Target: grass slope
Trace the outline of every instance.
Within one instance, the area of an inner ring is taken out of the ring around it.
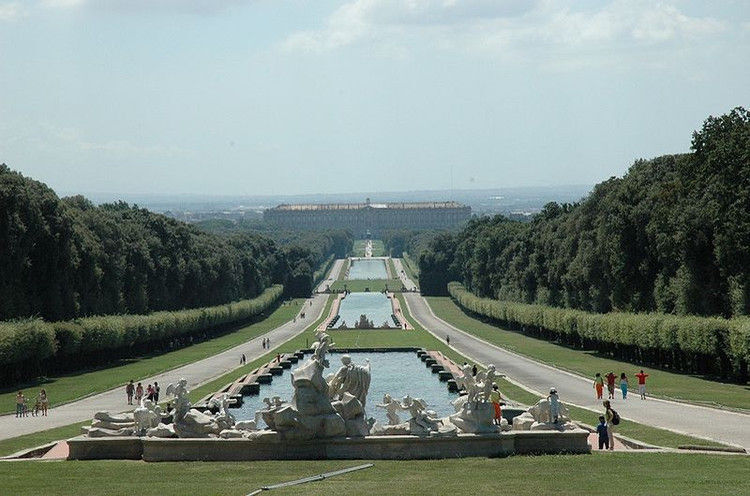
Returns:
[[[727,495],[750,494],[749,461],[744,457],[663,453],[609,453],[586,456],[572,455],[530,457],[522,456],[498,459],[478,458],[413,461],[373,461],[374,467],[328,479],[273,491],[282,495],[330,495],[341,494],[371,496],[375,494],[422,495],[427,494],[475,494],[507,494],[535,496],[542,494],[599,495],[615,490],[630,495],[653,495],[696,494]],[[117,496],[195,494],[241,496],[263,486],[355,466],[367,461],[308,461],[147,463],[130,461],[40,462],[0,463],[0,478],[3,482],[3,492],[19,496],[45,494],[76,496],[81,494]]]
[[[648,382],[649,393],[655,396],[704,404],[731,407],[750,410],[750,389],[745,385],[717,382],[700,377],[660,370],[603,357],[591,352],[577,350],[508,330],[479,320],[467,314],[448,297],[427,297],[429,305],[438,317],[461,329],[496,345],[562,369],[593,378],[596,372],[606,373],[613,370],[619,377],[619,372],[625,372],[630,378],[631,388],[635,389],[635,382],[634,374],[641,368],[650,375]]]
[[[93,394],[105,391],[124,384],[131,379],[138,381],[174,368],[214,355],[267,332],[290,320],[299,311],[301,300],[294,300],[276,308],[267,318],[224,335],[164,354],[120,361],[117,365],[104,368],[48,378],[43,381],[24,386],[27,397],[34,398],[39,387],[46,389],[53,406],[72,401]],[[15,398],[16,390],[10,390],[0,394],[0,412],[10,412],[15,410]]]

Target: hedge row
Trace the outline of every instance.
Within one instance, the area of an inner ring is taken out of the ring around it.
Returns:
[[[578,310],[481,298],[468,291],[458,281],[448,284],[448,291],[460,306],[471,312],[540,337],[587,349],[593,348],[600,352],[628,360],[670,368],[686,372],[713,373],[742,380],[747,379],[747,366],[750,361],[750,319],[743,317],[729,320],[715,317],[681,316],[658,313],[626,313],[616,312],[600,314]]]
[[[318,270],[314,272],[313,277],[313,292],[317,287],[324,279],[328,273],[336,259],[335,255],[330,255],[327,260],[322,263]]]
[[[20,321],[0,322],[0,369],[3,382],[30,376],[45,371],[43,365],[58,362],[78,361],[82,367],[92,362],[88,358],[114,353],[118,357],[128,356],[128,350],[143,350],[154,344],[167,342],[201,332],[221,328],[248,320],[260,314],[274,304],[283,293],[283,285],[274,285],[255,298],[216,306],[174,311],[162,311],[144,315],[120,315],[98,316],[59,322],[46,322],[41,319],[31,319]]]

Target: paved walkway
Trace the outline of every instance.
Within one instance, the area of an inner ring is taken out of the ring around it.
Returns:
[[[425,299],[419,293],[405,293],[406,302],[412,316],[426,329],[439,339],[444,340],[446,335],[450,335],[450,346],[460,353],[482,364],[492,363],[510,379],[534,391],[546,394],[551,386],[556,387],[562,401],[578,406],[601,411],[601,401],[595,399],[592,380],[557,369],[498,347],[456,328],[435,316]],[[750,451],[750,415],[705,407],[650,398],[646,400],[640,400],[636,391],[626,402],[618,395],[612,402],[614,407],[622,417],[640,423],[698,437],[739,445]],[[597,415],[593,412],[589,424],[595,424]]]
[[[306,318],[297,317],[295,321],[286,323],[264,334],[216,355],[177,368],[142,381],[144,387],[148,383],[158,382],[161,389],[161,400],[166,399],[166,389],[168,384],[182,377],[186,378],[191,389],[217,378],[239,367],[240,356],[244,353],[248,362],[259,358],[268,352],[262,348],[261,342],[264,337],[270,339],[271,347],[275,347],[301,333],[322,314],[329,295],[317,294],[301,304],[300,309],[305,311]],[[112,412],[119,412],[134,409],[127,405],[123,386],[118,388],[88,397],[50,409],[48,417],[28,417],[17,419],[13,414],[0,416],[0,440],[67,425],[91,419],[95,412],[104,410]],[[331,275],[336,278],[339,274],[334,270]]]
[[[316,292],[320,293],[325,292],[326,288],[332,286],[335,281],[337,280],[342,269],[345,261],[344,259],[336,259],[333,264],[328,276],[328,277],[321,281],[321,282],[316,289]]]
[[[397,274],[403,285],[409,290],[416,290],[416,284],[408,277],[407,273],[404,269],[401,258],[393,258],[394,265],[398,274]]]

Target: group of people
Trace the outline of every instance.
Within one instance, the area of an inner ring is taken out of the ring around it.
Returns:
[[[262,341],[262,349],[270,349],[270,338],[263,338]]]
[[[37,415],[48,416],[49,400],[45,389],[41,389],[39,393],[36,397],[34,406],[30,409],[28,399],[21,390],[18,391],[16,397],[16,418],[30,416],[39,416]]]
[[[603,394],[605,379],[608,391],[608,399],[615,399],[615,393],[617,376],[611,370],[606,376],[602,376],[601,373],[596,372],[593,384],[596,394],[596,399],[603,399]],[[635,376],[638,381],[638,387],[640,398],[646,400],[646,379],[650,375],[641,370]],[[627,376],[624,372],[620,374],[619,383],[623,401],[627,399],[629,383]]]
[[[140,403],[143,398],[145,393],[145,398],[154,402],[155,403],[159,403],[160,387],[156,381],[152,384],[148,384],[145,391],[140,381],[135,385],[133,380],[130,380],[126,387],[127,405],[134,405],[133,401],[134,399],[136,404],[141,404]]]

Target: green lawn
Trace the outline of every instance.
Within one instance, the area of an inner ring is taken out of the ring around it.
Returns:
[[[663,453],[606,453],[591,455],[528,456],[409,461],[372,461],[374,467],[324,480],[271,491],[275,495],[336,495],[341,494],[370,496],[378,494],[421,495],[475,494],[480,495],[506,494],[536,496],[547,494],[599,495],[614,492],[631,495],[711,494],[733,496],[750,493],[749,462],[746,457]],[[185,494],[242,496],[265,485],[283,482],[362,464],[368,461],[335,461],[199,462],[173,462],[151,463],[130,461],[30,462],[0,464],[3,493],[17,496],[46,494],[77,496],[81,494],[120,496],[159,496]]]
[[[230,333],[168,353],[123,361],[118,364],[104,368],[48,378],[26,386],[27,396],[35,397],[38,388],[44,387],[51,399],[52,407],[86,396],[105,391],[124,384],[131,379],[138,381],[163,372],[219,353],[269,331],[292,319],[299,310],[301,300],[294,300],[276,308],[269,317]],[[6,390],[0,397],[0,412],[10,412],[15,410],[15,390]]]
[[[331,286],[331,291],[342,291],[346,288],[353,292],[364,292],[367,287],[370,292],[381,292],[387,288],[390,291],[401,291],[403,285],[400,279],[374,279],[372,280],[339,280],[334,282]]]
[[[429,304],[437,316],[463,330],[494,344],[559,368],[593,378],[596,372],[606,373],[613,370],[619,377],[619,372],[625,372],[630,377],[631,385],[635,383],[634,375],[640,368],[650,375],[648,382],[649,393],[655,396],[718,406],[723,406],[750,410],[750,388],[746,385],[717,382],[700,377],[660,370],[599,356],[592,352],[577,350],[532,337],[480,321],[468,315],[448,297],[427,297]]]
[[[366,239],[354,240],[353,251],[353,256],[358,257],[365,257],[365,249]],[[372,257],[378,257],[385,256],[385,249],[383,241],[378,239],[372,239],[373,247]]]
[[[418,265],[415,262],[407,252],[403,252],[402,263],[403,267],[409,277],[414,283],[418,285],[419,273]]]
[[[395,279],[399,279],[397,270],[396,269],[395,265],[392,258],[388,257],[386,261],[390,277],[390,278]]]
[[[337,280],[345,280],[347,272],[351,263],[351,262],[350,258],[346,258],[343,263],[342,267],[338,275]]]

